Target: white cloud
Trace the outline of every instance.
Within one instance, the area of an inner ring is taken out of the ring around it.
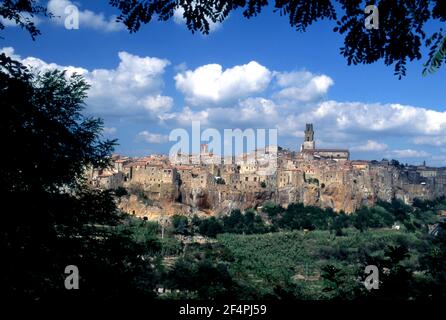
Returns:
[[[138,134],[138,139],[142,140],[148,143],[158,144],[168,142],[169,140],[167,135],[158,134],[154,133],[150,133],[149,131],[143,131]]]
[[[446,135],[442,135],[444,136],[423,136],[415,137],[413,141],[415,144],[420,145],[440,146],[446,145]]]
[[[145,109],[157,114],[162,113],[169,111],[172,107],[174,103],[172,98],[168,96],[163,96],[158,94],[153,96],[148,96],[138,101],[138,103],[144,107]]]
[[[382,133],[393,135],[422,135],[446,133],[446,112],[442,112],[413,106],[397,104],[369,104],[358,102],[345,102],[327,101],[320,104],[313,112],[313,117],[315,121],[323,122],[340,130],[372,133],[373,132]]]
[[[22,59],[21,56],[15,53],[15,49],[11,47],[6,47],[1,49],[0,48],[0,52],[5,54],[13,59],[21,62],[26,65],[33,70],[37,72],[44,72],[56,69],[65,70],[68,76],[70,76],[75,73],[83,75],[87,74],[89,72],[86,69],[72,66],[63,66],[53,63],[48,63],[38,58],[33,57],[29,57]]]
[[[212,106],[196,111],[188,107],[179,112],[169,113],[162,119],[169,124],[185,125],[189,126],[192,120],[200,120],[203,126],[219,128],[278,128],[279,136],[283,139],[290,139],[291,145],[296,149],[300,144],[305,123],[314,123],[316,132],[317,143],[319,147],[349,147],[354,151],[368,152],[380,156],[386,152],[395,157],[427,157],[429,153],[411,150],[416,148],[391,151],[397,143],[409,143],[416,137],[425,137],[423,141],[431,139],[431,134],[446,135],[446,118],[443,122],[445,112],[406,105],[373,103],[324,101],[309,103],[298,101],[286,101],[258,97],[242,99],[226,107],[218,107]],[[388,143],[386,139],[392,137],[392,143]]]
[[[248,64],[237,66],[223,70],[222,66],[218,64],[210,64],[199,67],[193,71],[189,70],[179,73],[175,77],[176,85],[177,89],[184,93],[188,101],[194,105],[198,105],[208,103],[220,103],[243,97],[263,91],[267,87],[270,82],[272,74],[267,68],[252,60]]]
[[[415,150],[411,149],[403,149],[401,150],[393,150],[388,153],[387,154],[388,157],[407,158],[419,158],[428,157],[431,155],[430,154],[424,151]]]
[[[163,79],[165,68],[171,63],[167,60],[151,57],[141,57],[125,52],[119,52],[120,62],[116,69],[95,69],[90,71],[83,68],[71,66],[64,66],[53,63],[48,63],[38,58],[33,57],[29,57],[22,59],[15,53],[13,48],[8,47],[0,50],[12,56],[37,71],[43,72],[53,69],[66,70],[68,75],[75,73],[82,74],[91,87],[88,93],[87,106],[87,111],[94,114],[105,115],[113,115],[123,117],[141,115],[147,115],[157,120],[164,113],[170,110],[173,105],[173,98],[162,95]]]
[[[166,127],[190,127],[192,121],[201,121],[202,128],[209,127],[221,129],[230,128],[278,128],[280,143],[286,142],[295,149],[300,145],[305,123],[315,123],[317,147],[351,147],[352,151],[368,152],[369,157],[379,158],[383,156],[395,158],[424,158],[433,160],[441,152],[440,148],[421,151],[416,146],[446,146],[446,111],[439,111],[410,105],[354,102],[322,101],[323,94],[328,91],[333,82],[328,76],[315,74],[306,71],[296,72],[272,72],[255,61],[224,70],[219,64],[204,65],[198,68],[177,73],[175,79],[177,89],[185,94],[187,104],[179,108],[174,106],[173,98],[163,93],[165,71],[170,62],[165,59],[150,57],[141,57],[125,52],[119,52],[119,64],[110,68],[88,70],[77,66],[65,66],[47,62],[35,57],[20,58],[10,46],[0,50],[39,71],[55,68],[68,70],[68,74],[76,72],[82,74],[91,85],[86,112],[108,118],[114,116],[128,119],[141,118]],[[165,141],[162,134],[143,131],[138,137],[148,142]],[[300,88],[303,94],[284,99],[279,93],[288,88]],[[103,131],[113,133],[113,127]],[[160,127],[153,126],[155,130],[162,132]]]
[[[18,26],[15,21],[10,19],[6,19],[2,17],[0,17],[0,23],[7,27],[13,27]]]
[[[23,58],[22,63],[30,67],[30,68],[40,72],[44,72],[56,69],[65,70],[68,76],[70,76],[74,74],[74,73],[82,75],[86,75],[88,72],[88,70],[83,68],[71,66],[61,66],[57,64],[53,63],[47,63],[42,60],[38,58],[32,57],[28,57],[24,59]]]
[[[125,52],[119,52],[120,63],[116,69],[96,69],[90,72],[86,76],[87,80],[91,83],[88,102],[92,106],[94,111],[101,114],[113,114],[121,116],[130,115],[134,115],[143,111],[157,117],[161,114],[170,110],[173,104],[173,98],[161,94],[163,83],[163,76],[165,69],[170,63],[168,60],[151,57],[141,57]]]
[[[12,47],[5,47],[0,49],[0,53],[4,53],[5,55],[10,57],[11,58],[15,60],[20,60],[20,56],[15,53],[15,49]]]
[[[210,125],[209,114],[209,109],[199,111],[195,111],[191,110],[189,106],[185,106],[180,112],[170,113],[165,114],[161,116],[161,120],[174,126],[180,125],[181,126],[190,126],[193,121],[200,121],[200,125]]]
[[[111,32],[116,31],[123,30],[124,26],[120,23],[116,22],[116,16],[114,15],[107,17],[102,13],[96,13],[90,10],[79,10],[79,28],[83,28],[85,27],[101,31]],[[67,15],[65,12],[66,8],[70,6],[77,5],[71,1],[67,0],[50,0],[47,5],[48,11],[54,15],[53,20],[56,23],[60,25],[64,25]]]
[[[262,98],[247,98],[230,107],[211,107],[196,111],[186,106],[179,112],[167,114],[163,119],[166,123],[188,126],[190,126],[191,121],[200,121],[202,126],[222,129],[241,128],[246,128],[250,127],[257,128],[274,128],[281,119],[277,111],[277,107],[273,101]]]
[[[333,79],[325,75],[315,75],[307,71],[300,71],[296,72],[276,72],[275,75],[278,86],[283,87],[276,95],[276,97],[281,98],[305,102],[313,101],[319,99],[328,92],[329,89],[334,83]]]
[[[374,152],[379,151],[384,151],[388,149],[388,145],[384,143],[380,143],[376,141],[372,140],[367,140],[367,141],[365,144],[353,147],[354,148],[350,148],[354,151]]]

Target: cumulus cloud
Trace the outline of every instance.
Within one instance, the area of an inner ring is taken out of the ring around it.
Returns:
[[[125,28],[121,23],[116,22],[117,15],[113,15],[107,18],[103,13],[96,13],[90,10],[82,10],[78,9],[79,15],[79,28],[89,28],[101,31],[112,32],[122,30]],[[65,25],[65,19],[70,12],[65,10],[70,7],[78,4],[68,0],[50,0],[47,5],[48,11],[54,15],[53,20],[56,23],[60,25]]]
[[[15,60],[19,61],[33,70],[37,72],[44,72],[56,69],[65,70],[68,76],[75,74],[73,73],[84,75],[88,73],[88,70],[83,68],[72,66],[62,66],[55,63],[48,63],[38,58],[33,57],[29,57],[22,59],[20,55],[16,53],[14,48],[10,47],[6,47],[1,49],[0,48],[0,53],[4,53],[8,56]]]
[[[388,149],[388,145],[384,143],[380,143],[376,141],[372,140],[367,140],[367,141],[365,144],[356,146],[352,148],[350,148],[354,151],[372,152],[379,151],[384,151]]]
[[[168,142],[169,140],[167,135],[158,134],[156,133],[152,133],[148,131],[143,131],[138,134],[138,139],[141,140],[142,140],[148,143],[159,144]]]
[[[172,98],[168,96],[163,96],[159,94],[152,96],[148,96],[138,101],[138,103],[144,107],[145,109],[157,114],[164,113],[170,110],[172,107],[174,103]]]
[[[114,69],[98,69],[88,70],[83,68],[71,66],[63,66],[58,64],[46,62],[38,58],[32,57],[28,57],[23,59],[15,53],[13,48],[8,47],[0,50],[11,56],[37,71],[43,72],[54,69],[66,70],[68,76],[74,73],[83,75],[86,80],[91,86],[88,95],[87,103],[88,107],[87,111],[101,116],[112,115],[121,117],[143,115],[148,115],[157,120],[164,113],[170,110],[173,105],[173,100],[171,97],[162,95],[163,82],[163,76],[165,69],[170,63],[168,60],[151,57],[141,57],[125,52],[119,52],[120,64]]]
[[[0,54],[2,53],[11,58],[15,60],[20,60],[20,56],[15,53],[15,49],[12,47],[4,47],[0,49]]]
[[[276,95],[276,97],[281,98],[305,102],[314,101],[320,98],[327,93],[329,89],[334,83],[333,79],[325,75],[315,75],[307,71],[300,71],[296,72],[276,72],[275,75],[278,86],[283,87]]]
[[[360,132],[375,132],[393,135],[422,135],[446,133],[446,112],[437,111],[413,106],[397,104],[370,104],[358,102],[345,102],[327,101],[321,103],[313,112],[313,118],[317,121],[322,121],[341,130]]]
[[[414,143],[418,145],[440,146],[446,145],[446,135],[442,135],[444,136],[423,136],[415,137],[413,140]]]
[[[33,57],[21,58],[10,46],[0,50],[39,71],[45,71],[53,68],[67,70],[68,74],[81,73],[91,85],[87,102],[87,112],[107,118],[128,119],[141,118],[152,122],[156,131],[162,132],[167,128],[190,127],[192,121],[200,121],[203,128],[231,129],[262,128],[278,128],[279,142],[295,149],[301,144],[305,123],[313,123],[315,127],[317,147],[349,147],[355,152],[367,152],[367,156],[378,159],[384,156],[401,159],[420,158],[439,162],[440,146],[446,146],[446,112],[420,107],[395,103],[368,103],[360,102],[324,101],[323,97],[333,84],[333,80],[325,75],[317,75],[307,71],[291,72],[272,71],[254,61],[226,69],[217,64],[204,65],[193,70],[187,69],[178,72],[174,78],[177,89],[185,95],[186,105],[175,107],[174,98],[164,94],[164,73],[170,62],[165,59],[137,56],[127,52],[119,52],[119,65],[110,68],[90,70],[76,66],[65,66]],[[141,140],[151,143],[167,141],[163,134],[143,131],[138,136]],[[107,134],[115,133],[113,127],[103,130]],[[289,97],[283,93],[294,91]]]
[[[161,91],[164,83],[163,76],[165,69],[170,63],[168,60],[151,57],[141,57],[125,52],[119,52],[120,63],[116,69],[96,69],[88,73],[86,77],[92,86],[89,92],[89,102],[97,113],[121,115],[134,114],[145,110],[154,115],[158,115],[169,110],[173,104],[172,98],[162,95]]]
[[[255,61],[252,61],[247,64],[239,65],[223,70],[222,66],[218,64],[210,64],[201,66],[194,70],[189,70],[179,73],[175,77],[176,85],[177,89],[184,93],[188,102],[193,105],[197,105],[209,103],[222,103],[261,92],[267,87],[271,80],[272,74],[268,69]]]
[[[199,110],[194,110],[186,106],[181,111],[168,114],[162,119],[168,123],[190,126],[191,121],[199,121],[203,126],[222,129],[241,128],[255,127],[256,128],[274,128],[280,119],[275,103],[269,99],[259,98],[249,98],[241,100],[231,107],[211,107]]]
[[[409,149],[403,149],[399,150],[393,150],[388,153],[387,154],[388,157],[405,158],[419,158],[428,157],[431,155],[430,154],[424,151]]]
[[[294,147],[300,144],[303,134],[305,123],[315,123],[317,146],[322,147],[351,147],[351,151],[367,152],[378,157],[386,153],[393,157],[404,158],[427,157],[427,152],[410,149],[399,149],[392,151],[386,139],[393,139],[392,144],[399,143],[407,144],[415,138],[416,142],[425,144],[430,141],[432,145],[438,145],[446,140],[440,138],[442,133],[446,137],[446,125],[445,112],[407,105],[353,102],[319,101],[310,104],[299,101],[292,102],[258,97],[249,97],[238,101],[226,107],[208,107],[197,111],[187,107],[180,111],[166,114],[165,121],[169,124],[185,125],[189,126],[192,120],[201,121],[203,126],[219,128],[277,128],[281,138],[289,139]],[[432,134],[437,134],[438,140],[432,139]],[[289,82],[282,84],[287,86]]]

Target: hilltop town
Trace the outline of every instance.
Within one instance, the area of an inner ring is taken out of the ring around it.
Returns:
[[[208,145],[202,145],[200,154],[185,157],[199,157],[200,161],[183,161],[171,161],[167,155],[154,155],[138,158],[132,158],[113,154],[111,161],[112,167],[102,170],[92,168],[88,170],[87,177],[89,183],[93,188],[108,189],[126,188],[131,196],[119,201],[119,207],[126,212],[151,219],[157,219],[165,214],[189,214],[206,215],[224,213],[237,208],[242,210],[260,206],[266,202],[273,202],[286,207],[289,203],[298,202],[350,213],[362,206],[372,206],[378,200],[390,201],[395,198],[410,204],[415,198],[432,199],[446,194],[446,168],[435,168],[424,166],[403,165],[394,160],[368,161],[360,161],[350,160],[350,151],[345,149],[317,149],[315,145],[313,124],[306,124],[305,137],[299,152],[291,151],[277,147],[262,153],[263,157],[274,154],[277,168],[272,174],[264,175],[261,159],[244,154],[237,157],[229,164],[222,159],[216,163],[214,154],[208,151]]]

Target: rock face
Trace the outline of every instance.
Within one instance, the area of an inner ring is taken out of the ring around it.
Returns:
[[[140,199],[135,195],[133,195],[119,198],[117,205],[119,209],[131,215],[142,218],[146,218],[149,220],[156,221],[161,219],[164,217],[168,217],[177,214],[191,217],[194,215],[201,217],[205,217],[209,216],[209,212],[203,211],[193,207],[176,202],[169,201],[155,202],[150,204]]]
[[[431,199],[446,194],[446,171],[436,170],[436,177],[425,178],[414,168],[402,168],[380,163],[374,165],[368,164],[365,169],[358,169],[351,167],[345,170],[345,163],[342,168],[339,164],[335,176],[325,174],[323,168],[318,172],[312,174],[311,178],[305,177],[305,172],[299,172],[303,177],[300,182],[285,186],[270,186],[266,188],[242,189],[231,186],[211,185],[204,188],[190,188],[184,186],[180,189],[182,202],[192,207],[217,212],[226,212],[235,208],[243,210],[261,205],[267,201],[271,201],[284,206],[294,202],[300,202],[306,205],[318,206],[326,208],[331,208],[338,212],[343,211],[349,214],[362,206],[373,206],[378,199],[389,201],[397,197],[409,204],[415,198]]]
[[[432,199],[446,194],[446,169],[410,166],[402,166],[394,162],[343,161],[290,158],[279,158],[277,169],[274,173],[267,176],[261,176],[252,164],[238,165],[182,165],[174,166],[168,163],[155,165],[145,164],[131,166],[126,173],[124,185],[133,194],[143,193],[152,203],[145,203],[133,197],[121,200],[120,206],[124,211],[151,218],[166,214],[204,215],[226,213],[233,209],[255,208],[269,201],[285,206],[297,202],[351,213],[361,206],[372,206],[378,200],[390,201],[395,198],[411,203],[414,198]]]
[[[260,204],[275,198],[275,192],[266,190],[258,192],[226,191],[226,188],[185,188],[187,187],[181,189],[181,196],[183,203],[195,208],[202,210],[210,210],[216,212],[228,211],[237,208],[243,210],[257,206]]]

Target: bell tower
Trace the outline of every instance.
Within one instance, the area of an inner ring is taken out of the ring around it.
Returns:
[[[301,147],[301,151],[304,150],[314,150],[315,148],[314,135],[313,124],[311,123],[307,124],[304,132],[305,133],[304,138],[304,142]]]

